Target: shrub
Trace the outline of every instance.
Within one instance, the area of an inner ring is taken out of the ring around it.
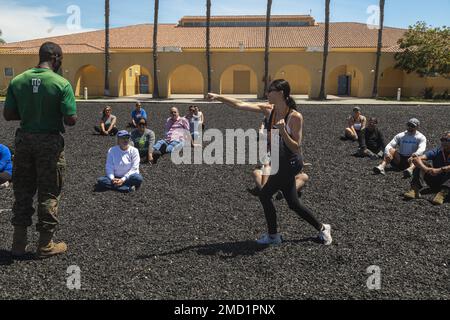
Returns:
[[[423,94],[423,98],[426,99],[433,99],[434,95],[434,88],[432,87],[428,87],[424,89]]]

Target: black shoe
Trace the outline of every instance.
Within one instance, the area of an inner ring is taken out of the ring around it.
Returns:
[[[163,154],[159,151],[157,150],[153,152],[153,164],[157,164],[157,162],[161,156]]]
[[[278,191],[275,197],[276,201],[277,199],[278,201],[283,199],[284,197],[282,192],[280,191]]]
[[[247,190],[251,195],[255,196],[259,196],[260,192],[260,189],[257,187],[255,187],[251,189],[249,187]]]

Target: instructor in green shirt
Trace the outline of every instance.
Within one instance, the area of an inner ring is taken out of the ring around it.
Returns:
[[[34,213],[33,198],[37,191],[38,209],[38,221],[36,228],[40,235],[36,253],[37,257],[44,258],[67,252],[67,246],[64,242],[54,243],[52,239],[58,225],[58,209],[66,164],[64,153],[64,139],[62,135],[65,131],[64,124],[68,126],[74,126],[77,120],[76,111],[76,104],[73,90],[69,82],[58,74],[62,64],[63,55],[62,50],[56,43],[46,42],[39,49],[39,65],[19,75],[12,80],[8,88],[4,109],[4,118],[8,121],[20,120],[20,128],[16,130],[15,141],[15,154],[13,170],[13,185],[15,201],[13,207],[13,215],[12,222],[14,229],[12,248],[12,256],[19,257],[26,255],[27,237],[27,230],[32,224],[32,217]]]

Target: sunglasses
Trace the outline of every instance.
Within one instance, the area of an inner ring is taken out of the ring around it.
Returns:
[[[142,126],[146,126],[146,123],[140,123],[137,125]]]
[[[173,111],[169,113],[173,114],[177,114],[179,112],[175,111]]]
[[[406,125],[410,128],[416,128],[416,126],[412,124],[408,124]]]

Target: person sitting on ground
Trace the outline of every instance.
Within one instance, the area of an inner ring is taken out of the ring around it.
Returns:
[[[102,112],[102,116],[101,121],[99,126],[95,126],[94,129],[96,132],[102,135],[109,135],[114,136],[117,134],[118,130],[116,126],[117,119],[116,116],[112,115],[112,109],[110,106],[106,106]]]
[[[374,172],[377,174],[381,174],[385,175],[385,166],[390,163],[395,169],[403,170],[405,177],[411,177],[415,166],[412,161],[414,156],[420,156],[425,152],[427,140],[425,136],[421,133],[418,130],[420,123],[418,119],[412,117],[407,124],[407,130],[396,135],[390,143],[386,147],[384,153],[384,159],[380,165],[373,168]],[[395,149],[398,145],[399,150]]]
[[[203,131],[204,127],[204,116],[197,106],[193,106],[191,105],[187,114],[185,117],[188,120],[190,128],[191,137],[193,142],[193,146],[200,146],[197,142],[200,136],[200,131]]]
[[[358,137],[359,147],[357,153],[358,156],[363,157],[369,157],[373,160],[383,158],[383,153],[386,146],[385,144],[383,135],[377,127],[378,121],[376,117],[371,117],[368,121],[368,125],[366,128],[362,129]]]
[[[344,139],[349,139],[355,141],[359,140],[358,139],[359,134],[366,126],[366,121],[367,121],[366,117],[361,114],[361,110],[358,106],[353,109],[353,114],[349,116],[348,121],[348,125],[345,130],[345,134],[343,138]]]
[[[186,140],[190,139],[190,128],[188,120],[184,117],[180,117],[178,109],[175,106],[170,109],[170,116],[167,120],[165,126],[164,135],[164,139],[159,140],[154,146],[154,150],[153,155],[154,163],[156,163],[161,155],[168,153],[168,154],[183,147]]]
[[[12,165],[11,154],[10,149],[6,146],[2,144],[0,144],[0,189],[5,188],[7,188],[12,179]]]
[[[141,102],[136,102],[135,109],[132,111],[131,116],[132,120],[129,124],[128,126],[132,128],[137,128],[137,125],[139,121],[141,118],[146,118],[144,119],[148,120],[148,117],[146,112],[142,107],[142,106]]]
[[[416,199],[421,197],[420,192],[423,187],[427,185],[438,191],[432,202],[434,205],[442,205],[449,194],[450,188],[450,131],[446,131],[441,138],[441,146],[426,152],[424,155],[415,157],[412,159],[416,167],[414,170],[413,177],[411,184],[411,190],[403,195],[407,199]],[[432,168],[423,162],[428,160],[432,162]]]
[[[147,121],[145,118],[141,118],[138,123],[138,128],[132,131],[131,135],[131,139],[134,147],[138,149],[141,159],[141,163],[149,163],[153,162],[153,148],[155,141],[155,133],[151,130],[147,128]]]
[[[143,178],[139,173],[139,168],[140,160],[139,151],[134,147],[130,145],[130,135],[127,130],[122,130],[117,133],[118,140],[118,144],[115,146],[109,149],[106,164],[106,176],[102,177],[97,180],[97,190],[103,190],[107,189],[111,190],[115,190],[126,193],[131,192],[139,188],[143,182]]]

